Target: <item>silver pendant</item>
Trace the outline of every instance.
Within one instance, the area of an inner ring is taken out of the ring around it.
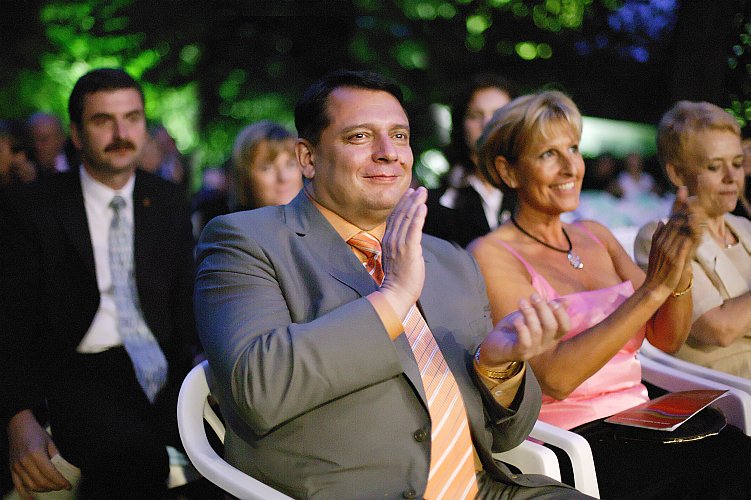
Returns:
[[[571,250],[567,252],[567,257],[570,264],[574,269],[582,269],[584,266],[582,262],[580,257]]]

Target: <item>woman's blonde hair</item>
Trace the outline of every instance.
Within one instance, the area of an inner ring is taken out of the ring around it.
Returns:
[[[696,133],[708,130],[718,130],[732,133],[740,138],[740,126],[734,117],[716,105],[706,102],[679,101],[663,115],[658,125],[657,138],[658,157],[663,169],[668,163],[680,170],[684,167],[688,148]]]
[[[233,146],[232,157],[236,175],[237,200],[240,207],[246,208],[254,206],[253,194],[250,179],[250,172],[261,144],[266,143],[270,161],[274,160],[281,152],[288,152],[294,156],[294,135],[281,125],[267,120],[263,120],[247,126],[238,133]]]
[[[495,166],[495,157],[502,156],[511,164],[515,163],[538,134],[547,140],[561,124],[570,127],[577,137],[581,137],[582,125],[581,114],[573,101],[560,91],[543,91],[535,94],[524,95],[515,99],[498,110],[486,126],[478,143],[479,149],[479,169],[489,182],[507,194],[514,190],[504,183]]]

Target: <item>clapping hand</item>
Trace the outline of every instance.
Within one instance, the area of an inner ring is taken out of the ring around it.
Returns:
[[[399,201],[389,217],[382,244],[382,261],[384,272],[384,279],[380,289],[400,318],[404,318],[421,294],[425,277],[425,266],[422,254],[422,230],[427,212],[426,204],[427,191],[421,187],[416,190],[409,188]]]
[[[523,299],[519,301],[519,309],[500,320],[482,343],[479,361],[481,365],[491,368],[513,361],[526,361],[554,347],[570,329],[570,320],[563,303],[557,299],[546,303],[538,294],[534,293],[529,300]]]
[[[696,249],[701,240],[707,217],[703,209],[695,197],[688,197],[685,186],[678,190],[668,223],[658,223],[658,227],[653,236],[650,251],[649,262],[644,285],[654,290],[664,289],[667,294],[674,291],[682,281],[684,289],[690,281],[691,271],[691,260]]]

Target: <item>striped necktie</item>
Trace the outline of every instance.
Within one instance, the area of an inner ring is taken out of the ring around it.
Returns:
[[[125,200],[116,194],[109,205],[115,211],[110,225],[108,238],[110,271],[118,319],[118,329],[126,351],[130,357],[138,381],[150,402],[154,402],[159,391],[166,384],[168,367],[166,359],[159,345],[143,318],[136,288],[133,261],[133,233],[131,224],[120,213],[125,206]]]
[[[428,326],[418,308],[413,304],[403,322],[404,330],[418,365],[426,394],[432,427],[431,434],[431,455],[428,482],[424,497],[429,500],[474,498],[478,491],[474,465],[473,448],[465,407],[456,382]],[[364,267],[377,283],[381,285],[384,275],[381,262],[381,246],[378,239],[366,232],[361,232],[347,242],[366,256]]]

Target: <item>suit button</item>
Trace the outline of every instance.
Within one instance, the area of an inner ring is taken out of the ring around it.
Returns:
[[[409,489],[411,490],[404,491],[402,496],[407,499],[412,499],[417,497],[417,494],[415,490],[413,489]]]
[[[422,442],[426,441],[428,436],[426,431],[422,429],[419,429],[413,433],[413,435],[414,439],[418,442]]]

